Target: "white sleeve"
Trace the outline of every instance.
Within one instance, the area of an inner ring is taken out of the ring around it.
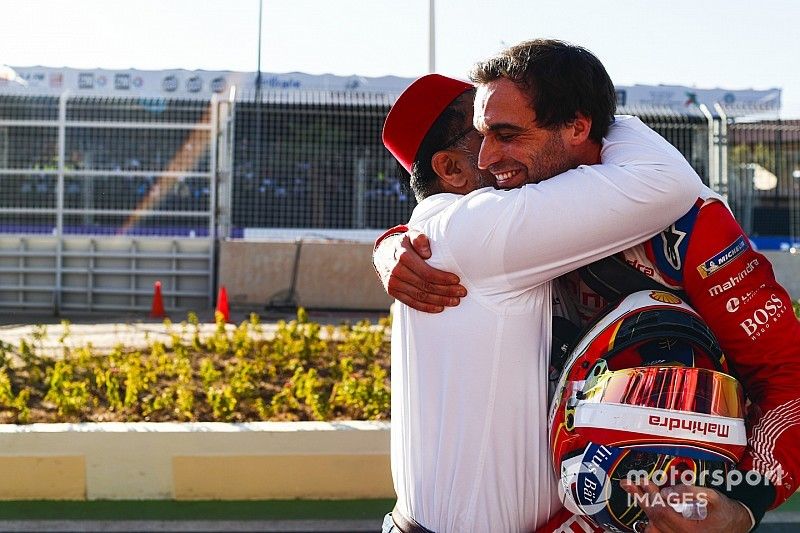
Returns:
[[[702,187],[700,179],[683,157],[661,137],[635,119],[625,121],[613,127],[603,145],[602,164],[579,167],[540,183],[506,191],[484,189],[461,198],[441,228],[445,255],[450,256],[467,284],[485,293],[506,294],[529,289],[598,259],[615,253],[648,239],[685,214],[697,199]]]

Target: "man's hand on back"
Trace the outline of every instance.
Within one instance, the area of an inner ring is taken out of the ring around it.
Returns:
[[[430,242],[424,234],[411,230],[404,234],[390,236],[381,241],[374,253],[373,261],[385,291],[391,296],[412,308],[423,312],[434,313],[442,312],[446,306],[457,306],[460,302],[460,298],[466,296],[466,289],[460,285],[458,276],[429,266],[425,260],[431,257]]]

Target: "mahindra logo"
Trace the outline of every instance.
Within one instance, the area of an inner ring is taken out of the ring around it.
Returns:
[[[650,415],[648,422],[651,426],[666,427],[670,432],[676,429],[681,430],[688,431],[694,434],[710,435],[716,435],[723,438],[729,437],[730,426],[726,424],[701,422],[699,421],[682,419],[675,417],[654,415]]]
[[[630,259],[625,259],[627,264],[631,266],[639,271],[645,275],[649,277],[654,277],[655,273],[654,269],[651,267],[639,262],[636,258]]]
[[[759,265],[758,259],[752,259],[744,269],[734,276],[731,276],[728,280],[723,283],[712,286],[708,291],[710,296],[716,296],[732,288],[742,281],[746,277],[753,272],[754,268]]]

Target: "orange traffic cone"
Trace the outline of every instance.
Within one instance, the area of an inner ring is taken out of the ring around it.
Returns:
[[[230,313],[226,288],[223,286],[221,286],[218,293],[217,303],[215,311],[222,314],[226,323],[230,322]]]
[[[161,282],[157,280],[154,284],[154,292],[152,304],[150,313],[150,317],[155,318],[164,318],[165,314],[163,298],[161,288]]]

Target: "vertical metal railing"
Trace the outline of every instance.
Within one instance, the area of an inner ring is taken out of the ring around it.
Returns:
[[[724,196],[728,193],[721,190],[721,180],[720,173],[719,154],[716,145],[719,139],[717,121],[705,104],[700,104],[698,108],[706,119],[708,126],[707,134],[708,150],[708,187]]]
[[[727,120],[728,159],[730,182],[730,201],[732,209],[746,231],[754,238],[776,238],[781,247],[791,248],[800,238],[800,153],[800,121],[769,120],[765,121],[732,120]]]
[[[55,286],[53,306],[55,315],[59,315],[61,311],[63,272],[63,257],[64,245],[63,241],[64,229],[64,186],[66,151],[66,133],[68,92],[63,92],[59,99],[58,126],[57,178],[56,191],[56,225],[55,234],[56,238],[55,277]]]

